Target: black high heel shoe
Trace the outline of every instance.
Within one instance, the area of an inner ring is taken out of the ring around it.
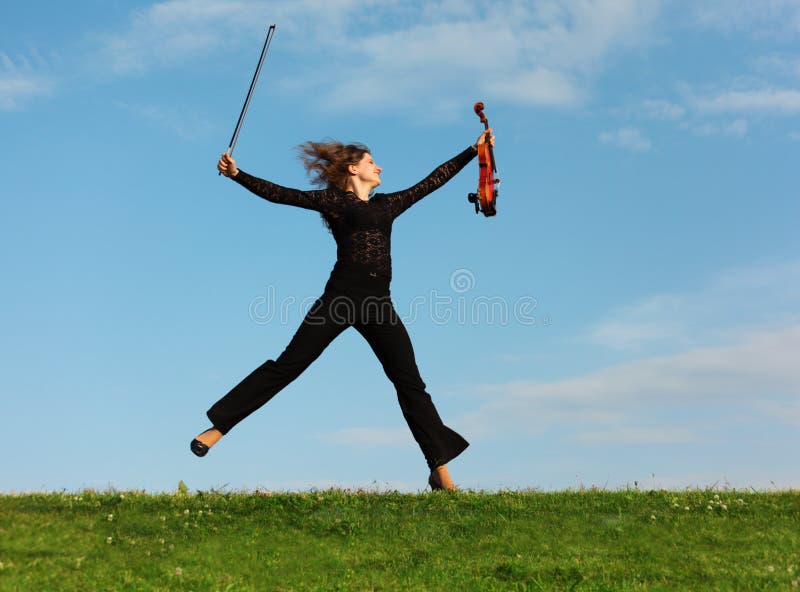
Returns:
[[[195,438],[191,441],[190,448],[191,450],[196,456],[201,457],[205,456],[209,452],[209,447],[205,444]],[[215,428],[212,427],[201,433],[205,433]]]
[[[433,476],[433,472],[429,476],[428,483],[432,490],[433,491],[439,490],[443,490],[444,488],[441,484],[436,481]]]

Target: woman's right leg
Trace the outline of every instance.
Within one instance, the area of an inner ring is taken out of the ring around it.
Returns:
[[[210,408],[207,414],[213,425],[221,434],[225,434],[239,422],[266,403],[276,394],[301,374],[323,351],[350,324],[345,316],[332,312],[330,301],[323,295],[311,308],[283,353],[275,360],[268,360],[256,369]]]

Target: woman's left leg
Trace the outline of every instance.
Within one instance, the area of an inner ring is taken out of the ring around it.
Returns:
[[[469,444],[463,437],[443,423],[422,380],[416,363],[412,345],[405,327],[396,312],[393,306],[383,307],[378,314],[366,315],[353,325],[366,340],[382,365],[387,376],[396,388],[399,404],[413,436],[419,445],[431,470],[447,463],[465,450]]]

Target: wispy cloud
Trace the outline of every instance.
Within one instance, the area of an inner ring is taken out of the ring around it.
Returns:
[[[153,67],[171,65],[206,54],[231,42],[233,31],[246,24],[253,7],[252,3],[233,0],[222,1],[210,0],[167,0],[133,12],[126,30],[110,32],[99,36],[100,48],[96,59],[114,73],[119,74],[143,73]]]
[[[790,261],[731,269],[717,274],[693,291],[655,294],[638,302],[610,311],[606,317],[593,324],[578,340],[608,348],[640,352],[649,347],[689,348],[720,342],[761,327],[776,329],[800,322],[800,261]]]
[[[695,99],[694,104],[698,110],[713,113],[728,113],[732,112],[743,113],[762,113],[782,115],[793,115],[800,114],[800,91],[791,89],[763,89],[759,90],[727,91],[714,95]]]
[[[115,105],[120,109],[129,113],[155,127],[165,128],[171,130],[180,137],[187,140],[197,139],[214,128],[208,121],[201,118],[182,111],[178,112],[169,110],[152,104],[134,104],[122,101],[116,101]]]
[[[4,75],[0,74],[0,110],[14,110],[19,108],[30,99],[37,96],[49,94],[53,86],[51,82],[37,77],[28,77],[20,75],[12,76]]]
[[[762,55],[749,60],[749,64],[752,69],[764,76],[776,76],[784,80],[791,81],[796,81],[800,79],[800,58],[790,55],[774,52],[766,55]]]
[[[51,78],[37,72],[25,55],[13,59],[5,52],[0,52],[0,110],[10,111],[22,108],[28,101],[35,97],[49,94],[54,88],[55,84]],[[34,55],[41,60],[40,56]]]
[[[800,324],[782,330],[767,332],[754,332],[729,345],[693,349],[679,354],[644,358],[602,369],[579,377],[550,382],[528,381],[484,385],[476,390],[493,399],[473,412],[464,415],[453,423],[472,435],[485,437],[513,433],[536,434],[557,426],[567,437],[587,441],[672,443],[702,440],[702,430],[686,427],[686,409],[691,408],[693,417],[699,417],[704,410],[713,413],[719,423],[727,422],[720,410],[750,410],[747,421],[763,420],[793,424],[797,418],[796,398],[800,395],[800,367],[795,361],[800,358]],[[660,425],[645,428],[650,422],[657,408]]]
[[[472,390],[484,404],[453,422],[467,433],[484,437],[513,433],[538,434],[557,427],[565,437],[583,442],[677,444],[703,440],[703,429],[694,427],[687,418],[698,418],[705,412],[714,418],[720,429],[734,429],[736,422],[793,425],[800,423],[800,364],[800,308],[800,262],[745,267],[718,273],[694,292],[655,295],[609,313],[576,340],[633,354],[637,358],[578,376],[554,381],[525,380],[483,385]],[[660,419],[657,425],[651,422],[655,412]]]
[[[651,142],[643,135],[641,131],[635,128],[629,128],[625,127],[617,130],[602,132],[598,138],[601,143],[616,146],[634,152],[641,153],[649,151],[652,147]]]
[[[760,35],[789,34],[800,31],[800,5],[794,0],[762,0],[755,2],[748,0],[707,0],[703,2],[693,2],[689,4],[689,14],[695,25],[706,28],[727,32],[744,31],[752,35]]]
[[[390,105],[399,105],[418,98],[420,92],[430,97],[441,96],[443,105],[466,93],[527,105],[570,106],[583,102],[591,91],[591,84],[617,52],[650,42],[647,31],[658,11],[658,2],[606,1],[591,3],[576,0],[565,2],[544,2],[533,4],[505,1],[493,4],[491,17],[486,15],[477,2],[466,2],[470,9],[462,10],[460,19],[437,22],[413,22],[388,32],[367,33],[353,48],[362,65],[352,80],[368,81],[365,104],[378,100]],[[332,105],[350,104],[362,95],[349,90],[352,79],[341,84],[336,77],[325,81],[325,85],[334,84],[330,96]],[[476,41],[485,37],[491,31],[492,55],[475,52]]]
[[[693,124],[688,124],[680,127],[685,127],[700,136],[718,136],[743,137],[747,135],[749,127],[748,120],[740,118],[729,122],[709,122]]]
[[[682,106],[673,102],[661,99],[654,100],[649,99],[642,102],[642,110],[645,115],[650,118],[660,120],[677,121],[683,118],[687,110]]]
[[[212,53],[215,49],[238,47],[242,38],[267,22],[280,22],[282,42],[299,66],[282,80],[284,90],[314,92],[321,98],[317,103],[331,109],[351,108],[355,105],[387,109],[418,101],[421,94],[433,99],[432,111],[446,115],[455,100],[466,94],[528,105],[570,106],[582,102],[591,90],[592,83],[617,53],[650,43],[649,29],[658,13],[660,1],[606,0],[589,3],[582,0],[548,1],[533,4],[507,0],[498,0],[489,13],[483,3],[473,0],[456,3],[446,0],[427,3],[421,11],[402,2],[322,2],[311,0],[265,4],[246,0],[167,0],[133,12],[125,30],[104,34],[99,55],[107,70],[119,74],[143,73],[152,68],[172,65]],[[491,52],[476,51],[476,41],[491,36]],[[307,77],[310,68],[316,75]]]

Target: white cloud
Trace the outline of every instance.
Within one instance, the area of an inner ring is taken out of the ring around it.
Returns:
[[[795,32],[800,31],[800,4],[795,0],[760,0],[756,2],[749,0],[706,0],[702,2],[692,2],[688,4],[689,12],[694,23],[700,27],[727,32],[741,31],[760,36]]]
[[[574,377],[551,381],[523,380],[474,387],[471,392],[480,396],[483,405],[453,422],[454,427],[476,438],[515,433],[540,434],[556,428],[564,437],[586,443],[634,443],[671,444],[703,441],[708,427],[700,417],[705,412],[721,430],[735,430],[738,422],[793,426],[800,425],[800,284],[800,262],[792,262],[744,267],[718,273],[694,292],[657,294],[611,312],[575,340],[634,354],[637,358]]]
[[[771,54],[759,56],[750,60],[750,65],[755,71],[768,76],[776,76],[789,81],[795,81],[800,78],[800,58],[779,53],[771,53]]]
[[[601,132],[598,139],[601,143],[616,146],[634,152],[640,153],[649,151],[652,147],[651,143],[637,128],[622,128],[614,131]]]
[[[196,139],[213,129],[212,125],[201,118],[182,111],[178,112],[168,111],[159,106],[147,104],[133,104],[122,101],[118,101],[114,104],[119,108],[132,114],[155,127],[170,129],[181,138],[188,140]]]
[[[607,317],[597,322],[576,339],[584,342],[620,350],[641,351],[650,346],[694,347],[727,340],[760,327],[776,329],[800,322],[800,312],[797,305],[800,300],[800,262],[793,261],[738,268],[719,273],[693,292],[655,294],[636,303],[611,311]]]
[[[749,126],[746,119],[738,119],[727,123],[713,122],[709,122],[698,124],[687,124],[684,126],[700,136],[720,136],[743,137],[747,134]]]
[[[627,349],[638,350],[642,345],[665,341],[676,342],[683,342],[688,339],[688,329],[684,312],[689,305],[684,296],[672,294],[653,295],[643,301],[615,311],[609,317],[594,324],[579,340],[616,349]]]
[[[247,23],[247,15],[253,10],[249,2],[205,0],[167,0],[133,12],[131,16],[127,31],[109,33],[101,37],[101,47],[98,58],[113,72],[119,74],[142,73],[154,66],[178,63],[187,59],[206,54],[214,49],[231,44],[230,34]]]
[[[49,81],[35,76],[29,77],[21,75],[17,75],[5,76],[0,73],[0,110],[13,110],[21,108],[25,102],[34,97],[47,94],[53,89],[53,84]]]
[[[681,412],[695,416],[702,410],[750,409],[771,421],[792,424],[797,420],[796,399],[800,394],[800,324],[782,330],[755,332],[742,337],[733,344],[693,349],[679,354],[644,358],[602,369],[579,377],[550,382],[526,381],[484,385],[475,390],[494,398],[475,411],[464,415],[453,423],[469,433],[480,436],[507,435],[512,432],[539,433],[554,427],[585,441],[612,441],[616,433],[617,441],[662,443],[702,440],[702,431],[694,432],[684,424],[686,419],[667,419]],[[654,413],[660,418],[659,426],[645,429],[641,425],[651,423]],[[588,432],[580,431],[587,425],[593,429]],[[605,429],[597,430],[598,424],[605,424]]]
[[[642,104],[642,108],[646,116],[655,119],[673,121],[677,121],[683,118],[687,110],[680,105],[666,100],[645,100]]]
[[[659,0],[546,1],[537,3],[504,0],[493,3],[491,12],[478,0],[429,2],[421,10],[402,2],[347,1],[334,3],[306,0],[275,2],[268,5],[248,0],[166,0],[134,13],[126,30],[105,35],[100,56],[107,68],[119,74],[142,73],[153,67],[174,64],[205,55],[217,49],[238,47],[243,37],[249,39],[261,22],[279,22],[281,42],[298,66],[283,80],[283,89],[314,91],[320,96],[319,105],[337,109],[360,106],[387,109],[418,101],[421,94],[432,99],[431,110],[445,115],[464,94],[531,105],[571,106],[585,99],[593,81],[617,52],[651,43],[648,31],[659,11]],[[479,51],[481,39],[490,39],[491,51]],[[342,67],[330,68],[331,61]],[[319,63],[323,55],[327,65]]]
[[[37,73],[26,56],[20,55],[15,60],[4,52],[0,52],[0,110],[15,110],[20,108],[28,101],[34,97],[49,94],[55,86],[53,81],[48,77]],[[34,50],[37,61],[41,59]]]
[[[746,112],[764,113],[782,115],[793,115],[800,114],[800,91],[789,89],[760,89],[762,90],[726,91],[710,97],[703,97],[695,99],[694,104],[698,110],[711,113]]]

